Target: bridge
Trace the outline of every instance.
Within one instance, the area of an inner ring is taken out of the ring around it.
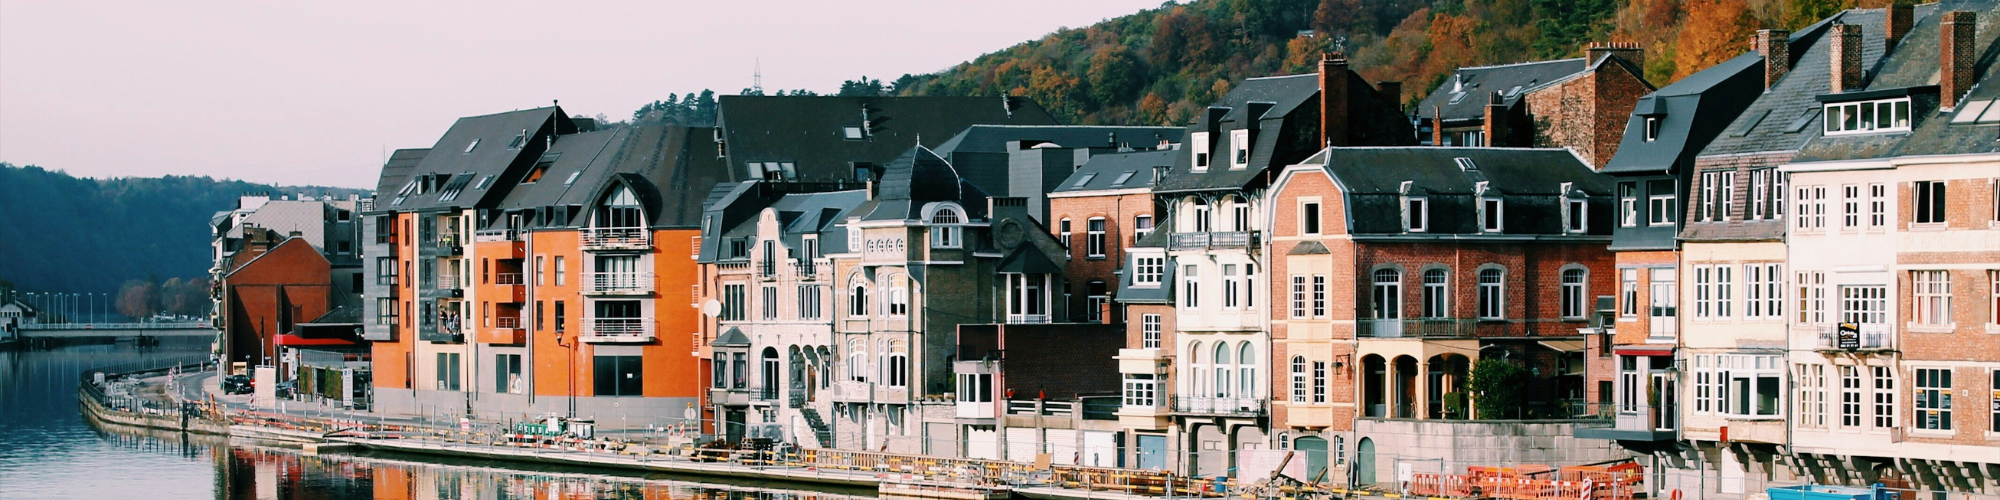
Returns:
[[[204,323],[68,323],[70,324],[24,325],[10,337],[0,332],[0,347],[18,343],[32,349],[50,348],[63,345],[121,342],[136,339],[155,339],[168,337],[183,338],[197,338],[214,337],[218,331]]]

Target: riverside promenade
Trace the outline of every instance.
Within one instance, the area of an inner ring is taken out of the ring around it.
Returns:
[[[663,445],[654,435],[610,433],[589,439],[525,435],[492,425],[451,424],[324,408],[289,408],[282,412],[251,408],[247,396],[223,395],[205,366],[183,366],[125,373],[87,373],[79,391],[79,404],[89,419],[112,424],[245,438],[295,445],[309,453],[335,453],[351,449],[574,466],[849,488],[877,489],[883,482],[959,485],[1009,489],[1015,496],[1047,500],[1183,498],[1407,498],[1399,493],[1282,480],[1265,485],[1262,479],[1240,485],[1236,481],[1179,477],[1159,471],[1054,465],[823,449],[743,450]]]

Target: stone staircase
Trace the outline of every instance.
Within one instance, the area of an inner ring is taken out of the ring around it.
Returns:
[[[806,407],[797,409],[811,428],[816,439],[821,447],[829,447],[834,445],[834,437],[832,431],[826,422],[820,415],[817,409]]]

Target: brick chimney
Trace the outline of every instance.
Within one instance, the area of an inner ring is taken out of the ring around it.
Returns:
[[[1777,29],[1764,29],[1757,32],[1755,40],[1755,50],[1764,57],[1764,88],[1769,89],[1780,79],[1789,72],[1791,63],[1788,40],[1791,33],[1787,30]]]
[[[1443,137],[1444,134],[1441,111],[1441,107],[1434,106],[1433,110],[1432,125],[1432,140],[1431,144],[1434,146],[1444,146]]]
[[[1349,142],[1348,67],[1347,60],[1342,56],[1334,54],[1324,54],[1318,66],[1318,73],[1320,89],[1320,115],[1321,145],[1326,146],[1349,146]]]
[[[1954,108],[1956,104],[1974,84],[1974,38],[1976,31],[1976,13],[1969,11],[1953,11],[1945,13],[1942,28],[1940,79],[1941,108]]]
[[[1848,24],[1835,24],[1832,28],[1831,53],[1831,93],[1839,93],[1860,90],[1863,85],[1863,70],[1861,66],[1863,36],[1861,26]]]
[[[1489,147],[1504,147],[1511,146],[1510,142],[1506,140],[1508,134],[1506,106],[1501,91],[1495,91],[1490,94],[1489,101],[1485,109],[1484,118],[1482,127],[1485,138],[1485,145]]]
[[[1644,73],[1645,57],[1643,49],[1635,42],[1594,42],[1586,50],[1587,64],[1594,64],[1609,55],[1616,55],[1630,63]]]
[[[1900,40],[1911,30],[1913,15],[1913,4],[1895,4],[1886,9],[1884,54],[1892,52]]]
[[[1401,81],[1382,81],[1377,83],[1377,90],[1383,97],[1383,98],[1396,105],[1398,110],[1402,109],[1403,102]]]

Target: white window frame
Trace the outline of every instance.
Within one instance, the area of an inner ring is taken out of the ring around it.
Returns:
[[[1719,219],[1724,222],[1729,222],[1736,211],[1736,205],[1738,201],[1735,191],[1738,171],[1734,170],[1724,170],[1717,173],[1720,177],[1719,192],[1719,203],[1718,208],[1720,212]]]
[[[1420,274],[1422,308],[1419,312],[1422,318],[1439,319],[1449,318],[1451,314],[1450,305],[1449,285],[1450,273],[1446,269],[1433,269],[1423,270]],[[1440,278],[1433,281],[1433,277]]]
[[[1404,204],[1404,229],[1408,232],[1419,233],[1428,231],[1428,201],[1426,197],[1406,197]]]
[[[1580,267],[1567,268],[1560,272],[1561,314],[1564,319],[1579,320],[1585,318],[1589,313],[1588,292],[1589,271]]]
[[[1312,362],[1313,369],[1312,388],[1313,402],[1316,404],[1322,404],[1327,402],[1328,388],[1328,378],[1327,363],[1324,361],[1317,360]]]
[[[1847,184],[1841,186],[1843,195],[1842,205],[1843,209],[1842,229],[1859,229],[1862,225],[1862,207],[1863,201],[1862,186],[1857,184]]]
[[[1103,217],[1091,217],[1086,220],[1086,257],[1090,259],[1102,259],[1106,257],[1107,247],[1106,235],[1108,227],[1107,219]]]
[[[1123,400],[1124,405],[1140,407],[1157,407],[1158,396],[1157,381],[1154,374],[1148,373],[1140,373],[1138,374],[1125,374]]]
[[[1951,272],[1944,270],[1919,270],[1911,272],[1912,324],[1933,327],[1949,327],[1953,325],[1951,285]]]
[[[1480,199],[1481,207],[1480,212],[1482,229],[1486,232],[1504,232],[1504,200],[1497,197],[1482,197]]]
[[[1933,180],[1929,181],[1916,181],[1911,184],[1912,190],[1911,202],[1912,209],[1911,227],[1940,227],[1945,226],[1948,220],[1950,211],[1948,203],[1951,198],[1947,182],[1942,180]],[[1941,195],[1945,201],[1939,204],[1946,206],[1943,213],[1937,213],[1928,201]],[[1932,193],[1929,186],[1943,186],[1936,189],[1942,193]]]
[[[1870,366],[1873,391],[1872,401],[1873,405],[1874,427],[1878,429],[1892,429],[1900,426],[1896,419],[1897,411],[1896,396],[1898,392],[1893,368],[1886,366]]]
[[[1295,403],[1306,403],[1308,391],[1307,378],[1307,363],[1303,356],[1294,355],[1291,359],[1290,364],[1291,370],[1290,379],[1292,388],[1291,395],[1291,401]]]
[[[1701,173],[1700,181],[1701,185],[1699,202],[1700,214],[1699,220],[1703,222],[1716,222],[1716,205],[1715,207],[1718,172],[1710,171]]]
[[[1637,213],[1636,206],[1638,198],[1636,194],[1638,183],[1631,183],[1618,185],[1619,194],[1620,226],[1625,227],[1637,227]]]
[[[1312,316],[1315,318],[1326,318],[1328,309],[1328,285],[1327,276],[1322,274],[1316,274],[1311,276],[1312,284]]]
[[[1205,172],[1211,163],[1210,132],[1197,132],[1190,135],[1191,167],[1194,172]]]
[[[1236,310],[1242,308],[1240,281],[1237,264],[1222,264],[1223,310]]]
[[[1501,320],[1506,318],[1505,289],[1506,273],[1504,269],[1494,268],[1488,268],[1477,271],[1476,275],[1478,295],[1478,318],[1484,320]],[[1498,278],[1488,282],[1489,271]]]
[[[1291,313],[1290,317],[1295,319],[1308,317],[1307,312],[1307,279],[1306,275],[1298,275],[1296,274],[1291,276]]]
[[[1135,255],[1133,266],[1134,270],[1133,281],[1134,287],[1154,288],[1159,287],[1164,276],[1165,256]]]
[[[1181,277],[1183,287],[1180,299],[1181,309],[1196,309],[1200,306],[1199,294],[1200,290],[1199,283],[1199,268],[1195,265],[1189,264],[1184,266]]]
[[[1158,349],[1162,344],[1162,315],[1155,313],[1141,314],[1141,329],[1142,333],[1141,348]]]
[[[1248,165],[1250,153],[1249,130],[1245,129],[1230,130],[1231,159],[1231,170],[1245,169]]]
[[[1567,208],[1565,222],[1568,231],[1573,234],[1580,234],[1588,231],[1588,205],[1587,200],[1579,198],[1572,198],[1567,200]]]
[[[1872,183],[1867,186],[1869,199],[1869,212],[1868,227],[1872,229],[1879,229],[1887,226],[1887,212],[1888,200],[1885,183]]]
[[[1913,113],[1909,96],[1888,99],[1824,104],[1825,136],[1853,135],[1906,131],[1911,130],[1911,120]]]
[[[1837,370],[1840,382],[1839,417],[1837,421],[1841,428],[1862,428],[1866,426],[1867,422],[1864,417],[1864,408],[1863,395],[1865,391],[1861,367],[1854,365],[1838,365]]]
[[[1620,269],[1620,317],[1636,318],[1638,310],[1639,269],[1634,268]]]
[[[1723,414],[1743,418],[1784,418],[1785,412],[1784,356],[1780,355],[1729,354],[1720,356],[1721,362],[1724,404],[1721,409]],[[1766,389],[1770,390],[1771,403],[1767,406],[1748,398],[1764,393]],[[1771,382],[1769,386],[1765,386],[1766,378]]]
[[[1323,230],[1324,218],[1319,200],[1301,200],[1299,211],[1299,234],[1304,235],[1315,236],[1321,234]]]
[[[1058,225],[1057,238],[1064,248],[1065,260],[1073,259],[1072,242],[1072,222],[1070,218],[1065,217],[1059,220]]]

